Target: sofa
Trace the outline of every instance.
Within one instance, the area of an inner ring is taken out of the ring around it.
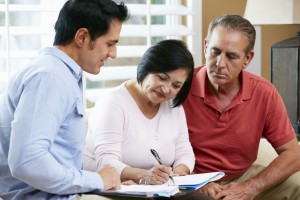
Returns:
[[[268,166],[272,161],[272,160],[276,158],[277,154],[273,147],[271,145],[266,139],[262,138],[260,142],[259,147],[257,159],[256,158],[255,164],[263,165],[264,166]]]

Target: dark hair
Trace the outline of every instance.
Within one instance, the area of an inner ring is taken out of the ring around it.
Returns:
[[[91,39],[94,40],[100,36],[108,32],[111,24],[111,20],[118,20],[122,22],[126,21],[129,17],[128,10],[122,1],[118,6],[114,1],[110,0],[68,0],[64,5],[60,11],[59,15],[54,27],[56,32],[54,41],[53,45],[65,45],[70,43],[73,39],[76,33],[80,28],[84,28],[88,29]]]
[[[256,31],[253,25],[246,19],[238,15],[222,15],[213,20],[210,24],[208,28],[207,39],[209,40],[212,33],[214,29],[218,26],[220,26],[228,30],[233,31],[238,31],[242,33],[247,37],[249,42],[248,47],[244,50],[247,55],[254,47],[256,36]]]
[[[171,40],[164,40],[159,42],[153,46],[148,49],[144,54],[137,68],[137,80],[139,84],[143,84],[142,83],[145,77],[149,74],[157,73],[166,72],[172,71],[178,69],[186,69],[188,73],[187,78],[179,92],[174,98],[172,103],[174,108],[182,104],[186,98],[189,92],[191,87],[194,69],[194,61],[192,55],[188,49],[186,44],[182,41],[178,40]]]

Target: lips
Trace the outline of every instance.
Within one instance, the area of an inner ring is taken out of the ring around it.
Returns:
[[[228,75],[224,74],[213,72],[215,73],[213,73],[215,77],[220,78],[226,78],[227,76]]]
[[[100,67],[104,65],[105,65],[105,61],[107,60],[101,60],[100,63]]]
[[[160,92],[154,91],[155,94],[160,98],[165,98],[165,95],[164,94]]]

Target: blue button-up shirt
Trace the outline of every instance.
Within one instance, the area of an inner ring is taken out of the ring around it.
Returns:
[[[0,197],[6,200],[15,199],[73,199],[79,193],[102,189],[103,185],[101,177],[95,172],[90,172],[82,170],[82,153],[85,139],[84,130],[84,121],[83,117],[84,113],[82,92],[82,70],[77,63],[64,53],[58,49],[53,47],[42,49],[40,56],[27,67],[23,69],[12,78],[6,91],[2,96],[0,100]]]

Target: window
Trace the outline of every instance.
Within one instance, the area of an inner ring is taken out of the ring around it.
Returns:
[[[202,42],[201,31],[201,1],[197,0],[124,0],[129,9],[131,17],[123,26],[121,33],[121,37],[117,49],[117,59],[107,61],[104,67],[101,68],[101,73],[98,75],[85,74],[85,98],[87,103],[87,107],[92,107],[96,99],[109,89],[118,85],[125,80],[136,77],[136,67],[145,50],[153,44],[164,39],[180,39],[186,41],[190,49],[194,56],[195,64],[200,64],[201,58],[201,46]],[[52,46],[54,35],[54,31],[53,27],[58,15],[59,10],[62,6],[65,0],[57,0],[53,1],[45,0],[0,0],[0,95],[4,90],[8,81],[11,76],[22,67],[24,67],[29,61],[38,56],[39,49],[48,46]],[[119,4],[120,0],[116,0]]]

